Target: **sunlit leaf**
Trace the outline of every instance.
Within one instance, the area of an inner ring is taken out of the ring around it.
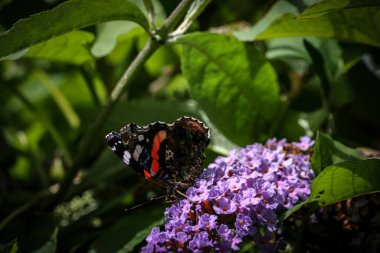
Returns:
[[[321,132],[318,132],[315,145],[314,147],[314,151],[311,162],[313,170],[317,174],[324,170],[328,166],[341,162],[346,161],[353,161],[363,159],[357,152],[357,151],[353,149],[348,147],[341,143],[333,140],[330,136],[325,134]]]
[[[176,42],[183,45],[182,65],[183,71],[189,82],[192,96],[206,112],[210,119],[222,133],[235,143],[242,145],[248,144],[260,138],[268,129],[269,121],[275,114],[279,100],[279,89],[275,72],[271,66],[257,50],[253,45],[243,43],[231,37],[207,33],[194,33],[177,38]]]
[[[370,6],[362,5],[354,5],[350,8],[334,9],[333,6],[334,12],[324,11],[325,15],[320,15],[322,11],[315,6],[313,7],[317,11],[318,15],[310,15],[313,13],[305,9],[306,16],[302,14],[298,16],[293,14],[287,14],[278,19],[274,22],[263,32],[257,35],[255,39],[268,39],[280,37],[299,36],[316,36],[320,37],[331,38],[377,46],[380,46],[380,34],[377,29],[380,25],[380,4],[375,4]],[[333,4],[334,1],[328,1]],[[328,8],[324,7],[325,11]],[[325,4],[323,1],[321,4]]]
[[[137,6],[126,0],[111,0],[107,1],[99,0],[71,0],[63,3],[51,10],[39,13],[25,19],[20,20],[8,31],[0,35],[0,57],[8,55],[57,36],[71,31],[75,29],[79,29],[102,22],[114,20],[129,20],[137,23],[147,30],[149,26],[147,21],[144,15]]]
[[[309,197],[309,201],[317,201],[322,205],[332,204],[346,199],[356,197],[364,194],[368,194],[376,192],[380,192],[380,159],[369,159],[367,160],[343,162],[333,165],[326,168],[314,179],[311,188],[311,194]]]

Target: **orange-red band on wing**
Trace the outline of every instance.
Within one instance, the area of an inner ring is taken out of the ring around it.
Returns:
[[[160,150],[161,144],[166,138],[166,131],[164,130],[160,130],[155,136],[152,145],[151,156],[153,160],[152,161],[151,167],[151,171],[153,175],[157,174],[159,171],[159,166],[160,168],[159,161],[159,156],[158,151]]]

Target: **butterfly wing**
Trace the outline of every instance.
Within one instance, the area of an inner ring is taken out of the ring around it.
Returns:
[[[209,129],[200,121],[194,118],[188,117],[183,117],[171,124],[167,124],[163,122],[157,122],[142,127],[132,123],[124,127],[118,132],[112,132],[106,136],[107,143],[114,152],[128,165],[147,179],[169,190],[177,189],[181,190],[186,189],[193,184],[194,180],[203,170],[202,165],[205,157],[204,152],[210,140],[210,136]]]
[[[195,179],[200,175],[203,170],[203,162],[205,158],[204,152],[210,140],[210,136],[209,129],[200,121],[191,117],[182,117],[175,122],[174,124],[170,125],[170,132],[166,149],[167,149],[167,154],[174,154],[171,156],[166,156],[166,160],[167,172],[170,176],[171,185],[173,185],[178,189],[184,190],[193,184]],[[169,158],[173,157],[173,159]]]
[[[165,180],[168,176],[165,169],[166,168],[165,159],[165,150],[166,146],[168,125],[161,122],[157,122],[147,126],[141,127],[132,123],[122,128],[119,133],[115,132],[112,132],[106,136],[106,140],[112,151],[113,151],[129,166],[149,180],[161,186],[165,186]]]

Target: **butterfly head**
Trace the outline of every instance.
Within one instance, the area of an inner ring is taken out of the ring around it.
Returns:
[[[108,134],[107,134],[105,138],[107,143],[113,152],[117,154],[118,156],[123,157],[123,154],[125,150],[125,146],[123,143],[121,135],[117,132],[113,131]]]

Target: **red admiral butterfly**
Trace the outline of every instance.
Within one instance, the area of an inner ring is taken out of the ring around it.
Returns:
[[[110,132],[105,138],[112,151],[116,153],[125,163],[154,183],[167,188],[169,193],[168,198],[175,199],[176,192],[181,194],[180,190],[184,190],[190,187],[203,170],[202,164],[205,158],[204,150],[208,146],[210,139],[210,133],[209,128],[204,125],[204,123],[195,118],[183,116],[171,124],[160,122],[156,122],[142,127],[132,123],[124,127],[118,132]]]

